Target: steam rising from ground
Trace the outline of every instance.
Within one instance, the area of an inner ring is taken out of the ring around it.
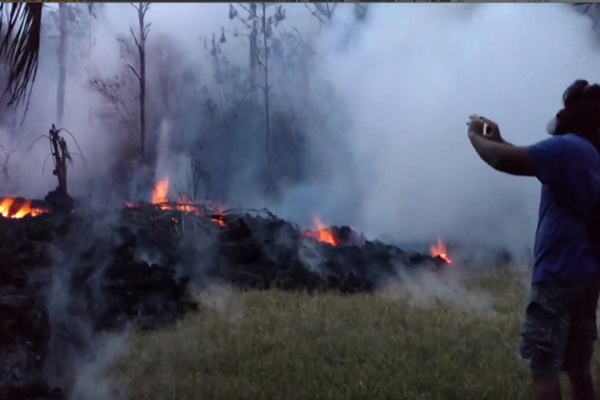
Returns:
[[[119,399],[120,394],[114,393],[112,383],[108,376],[118,355],[125,349],[129,335],[128,329],[108,334],[95,332],[92,319],[86,314],[86,301],[91,300],[95,306],[101,308],[105,306],[105,294],[102,287],[103,273],[109,261],[104,257],[117,242],[112,231],[115,221],[113,217],[95,221],[81,229],[86,232],[85,236],[79,231],[67,237],[64,243],[66,247],[61,250],[57,248],[53,251],[53,258],[56,266],[49,271],[49,283],[46,294],[46,303],[51,335],[48,346],[48,354],[44,364],[46,378],[51,386],[61,388],[72,399],[85,399],[94,400]],[[91,243],[95,243],[97,253],[92,256],[99,267],[87,278],[86,297],[80,292],[75,292],[72,287],[74,280],[81,279],[82,253]]]
[[[227,318],[228,321],[232,323],[238,322],[244,316],[244,306],[240,297],[235,294],[228,286],[214,285],[210,285],[202,290],[198,295],[198,299],[201,305],[217,312],[221,315]]]
[[[402,282],[398,284],[391,283],[382,289],[382,295],[389,300],[405,299],[412,307],[425,308],[435,307],[440,303],[456,307],[466,311],[487,314],[493,313],[493,298],[489,293],[476,292],[468,288],[461,274],[454,270],[444,274],[424,270],[411,274],[401,274]]]

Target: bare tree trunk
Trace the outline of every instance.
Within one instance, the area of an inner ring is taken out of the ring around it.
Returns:
[[[267,37],[268,29],[266,19],[266,3],[262,2],[262,25],[263,37],[264,59],[264,85],[265,107],[265,146],[268,176],[269,182],[271,179],[271,163],[270,140],[270,126],[269,103],[269,61]]]
[[[250,17],[252,21],[252,28],[249,37],[250,51],[249,55],[250,59],[250,83],[254,93],[258,93],[254,89],[257,84],[258,52],[258,22],[256,12],[256,3],[250,3],[249,8],[251,12]]]
[[[139,16],[139,46],[138,46],[140,62],[140,75],[139,79],[140,87],[140,150],[142,161],[145,160],[146,146],[146,120],[145,115],[146,107],[146,59],[145,46],[146,36],[144,20],[146,8],[143,7],[145,3],[139,3],[138,18]]]
[[[285,19],[285,11],[280,5],[274,14],[268,17],[266,12],[269,5],[266,3],[261,3],[262,12],[261,16],[257,11],[257,3],[249,3],[248,6],[240,5],[248,14],[247,18],[239,16],[235,7],[231,4],[229,13],[230,19],[239,18],[250,32],[248,34],[250,45],[250,70],[251,90],[258,89],[256,92],[260,99],[261,89],[264,96],[265,140],[264,144],[266,158],[267,191],[272,188],[273,181],[270,121],[270,95],[269,72],[269,39],[272,34],[274,26]],[[258,84],[257,74],[261,71],[257,70],[259,66],[263,68],[263,84]],[[255,103],[257,112],[260,112],[260,100]],[[264,53],[261,60],[261,46]],[[262,38],[259,35],[259,30],[262,34]],[[262,43],[258,43],[262,39]]]
[[[59,127],[61,127],[63,123],[65,99],[66,73],[66,63],[68,39],[68,19],[69,5],[64,3],[59,3],[59,28],[60,34],[59,38],[58,55],[59,72],[56,105],[57,105],[56,112],[56,121]]]
[[[57,192],[68,194],[67,185],[67,167],[68,151],[64,139],[59,136],[59,131],[53,123],[51,130],[49,131],[49,135],[51,146],[51,152],[55,165],[54,175],[56,175],[58,180],[58,185]]]
[[[131,27],[130,30],[139,54],[139,63],[140,61],[139,72],[131,65],[128,66],[134,74],[138,80],[140,88],[139,106],[140,124],[140,159],[142,163],[144,163],[146,154],[146,120],[145,116],[146,112],[146,59],[145,44],[151,23],[146,25],[145,20],[145,15],[151,4],[141,2],[139,3],[131,3],[138,13],[139,30],[137,36]]]

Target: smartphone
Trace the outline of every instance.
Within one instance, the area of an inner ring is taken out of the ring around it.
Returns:
[[[482,129],[480,133],[484,136],[487,136],[489,133],[489,129],[488,124],[482,121],[480,116],[476,114],[474,114],[469,117],[471,120],[472,121],[477,121],[482,122]],[[469,124],[468,122],[467,125]]]

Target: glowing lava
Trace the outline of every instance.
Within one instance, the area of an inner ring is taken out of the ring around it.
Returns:
[[[40,208],[33,207],[31,200],[27,200],[14,198],[5,198],[0,200],[0,216],[7,218],[12,218],[16,219],[23,218],[27,216],[35,217],[48,212],[48,210]]]
[[[339,242],[333,231],[325,226],[321,220],[317,217],[315,220],[316,231],[307,231],[306,236],[317,240],[321,242],[327,243],[333,246],[339,246]]]
[[[432,245],[430,248],[430,252],[432,257],[438,257],[444,260],[446,263],[451,264],[452,260],[449,258],[446,244],[438,237],[437,245]]]

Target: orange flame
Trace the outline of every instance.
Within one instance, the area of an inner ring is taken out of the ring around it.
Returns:
[[[198,207],[194,206],[188,196],[182,195],[179,204],[176,205],[175,208],[180,211],[188,213],[193,213],[198,215],[199,211]]]
[[[449,258],[446,244],[442,241],[440,237],[438,237],[437,245],[432,245],[430,248],[430,252],[432,257],[439,257],[445,261],[446,263],[451,264],[452,260]]]
[[[227,226],[225,221],[224,219],[225,213],[225,209],[222,205],[218,205],[217,208],[217,214],[212,217],[214,218],[211,218],[212,221],[223,228]]]
[[[225,222],[222,218],[222,214],[219,214],[217,217],[211,218],[212,221],[221,227],[225,228],[227,226]]]
[[[5,198],[0,201],[0,213],[1,217],[19,219],[28,216],[36,217],[49,211],[48,210],[34,207],[33,208],[31,200],[25,200],[20,202],[15,198]]]
[[[310,231],[306,232],[306,236],[317,240],[321,242],[327,243],[333,246],[338,246],[339,242],[333,231],[325,226],[321,220],[317,216],[314,222],[316,227],[316,231]]]
[[[152,204],[157,204],[166,202],[168,200],[169,182],[169,177],[167,176],[157,182],[154,189],[152,193]]]

